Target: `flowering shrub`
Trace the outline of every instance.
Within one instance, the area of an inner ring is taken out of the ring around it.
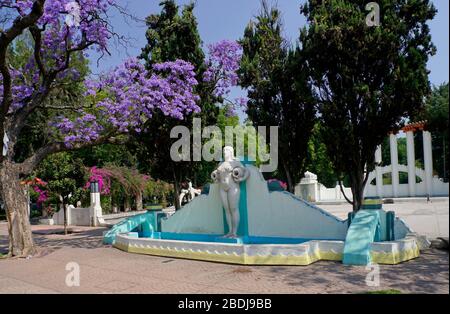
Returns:
[[[84,187],[84,189],[89,189],[92,182],[93,183],[98,183],[100,193],[104,195],[109,195],[110,193],[111,183],[111,179],[112,173],[109,171],[104,169],[100,169],[96,167],[93,167],[89,169],[90,174],[89,178]]]
[[[37,202],[38,206],[42,206],[42,204],[48,200],[49,196],[49,192],[45,187],[47,186],[47,182],[44,181],[37,177],[30,180],[22,181],[21,184],[31,186],[34,192],[38,194]]]
[[[101,194],[106,195],[110,195],[112,192],[112,180],[117,181],[128,195],[135,195],[139,193],[143,192],[150,177],[146,175],[140,174],[137,170],[124,167],[110,166],[102,168],[92,167],[89,171],[89,178],[84,187],[85,189],[89,189],[91,183],[96,182],[99,184],[99,190]]]
[[[267,183],[270,191],[280,191],[287,190],[288,187],[286,183],[280,180],[276,179],[271,179],[267,180]]]

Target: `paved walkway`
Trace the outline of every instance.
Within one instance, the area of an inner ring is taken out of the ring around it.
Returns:
[[[394,211],[398,217],[402,218],[410,227],[414,231],[420,234],[425,235],[430,239],[434,239],[438,237],[449,237],[449,197],[443,198],[432,199],[428,203],[425,198],[420,199],[418,198],[413,202],[406,200],[396,200],[394,204],[383,204],[383,209],[390,211]],[[352,209],[350,204],[334,205],[320,204],[318,207],[322,208],[343,219],[347,219],[347,215]]]
[[[380,271],[380,287],[368,287],[364,281],[369,272],[365,267],[347,266],[334,262],[319,262],[309,266],[241,266],[140,255],[126,253],[111,247],[102,245],[101,240],[102,229],[82,228],[79,233],[66,236],[49,234],[41,231],[56,228],[48,226],[33,226],[33,230],[42,232],[34,237],[40,252],[32,259],[0,260],[0,293],[219,293],[223,294],[234,293],[356,293],[386,289],[396,289],[406,293],[449,293],[449,265],[448,252],[433,250],[426,251],[420,258],[395,266],[382,265]],[[65,282],[68,272],[65,268],[69,262],[76,262],[80,267],[80,287],[68,287]],[[7,241],[6,223],[0,223],[0,251],[6,248]]]

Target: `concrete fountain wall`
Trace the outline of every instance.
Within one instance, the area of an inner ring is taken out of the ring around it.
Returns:
[[[317,207],[302,200],[287,192],[277,191],[269,191],[268,185],[257,168],[247,163],[246,168],[251,172],[247,181],[241,183],[240,212],[241,218],[238,233],[239,239],[226,239],[222,237],[228,230],[219,194],[219,185],[212,184],[208,195],[201,195],[170,217],[159,219],[159,214],[149,212],[140,216],[131,218],[119,224],[105,234],[105,242],[127,252],[239,264],[264,265],[308,265],[319,260],[343,261],[344,249],[347,242],[348,220],[342,220]],[[420,241],[401,220],[395,219],[395,241],[385,241],[385,212],[379,209],[381,242],[376,242],[372,239],[366,239],[368,259],[375,263],[396,264],[419,256]]]
[[[286,192],[270,192],[266,182],[257,168],[251,165],[246,165],[250,172],[250,176],[246,182],[241,183],[241,225],[241,235],[275,237],[340,240],[344,240],[347,229],[347,222],[336,217]],[[161,232],[213,234],[223,234],[227,227],[225,221],[219,194],[219,188],[217,184],[211,184],[209,195],[203,195],[198,197],[168,219],[162,219],[161,226]]]

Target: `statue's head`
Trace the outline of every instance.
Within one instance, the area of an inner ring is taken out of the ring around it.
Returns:
[[[224,157],[224,161],[230,161],[234,160],[234,151],[233,147],[229,146],[225,146],[223,150]]]

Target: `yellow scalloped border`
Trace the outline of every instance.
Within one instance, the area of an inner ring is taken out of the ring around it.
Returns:
[[[342,261],[344,254],[331,251],[316,251],[312,254],[307,253],[299,256],[268,255],[264,256],[256,255],[255,256],[232,254],[220,254],[201,251],[186,251],[167,248],[160,248],[136,246],[117,242],[113,245],[119,249],[131,253],[178,258],[216,262],[247,265],[292,265],[305,266],[321,260],[332,261]],[[392,265],[416,258],[421,254],[417,245],[415,248],[394,252],[371,252],[372,261],[377,264],[388,264]]]
[[[397,264],[416,258],[420,256],[420,251],[417,245],[412,249],[407,249],[399,251],[393,252],[377,252],[371,251],[371,257],[372,261],[377,264],[388,264],[393,265]]]

